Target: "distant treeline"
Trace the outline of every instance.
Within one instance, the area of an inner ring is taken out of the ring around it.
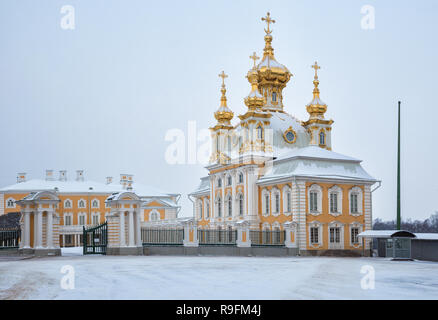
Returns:
[[[423,221],[418,220],[414,220],[408,219],[405,221],[402,220],[401,225],[401,229],[404,230],[416,233],[438,233],[438,210],[428,218]],[[375,219],[373,223],[373,230],[396,230],[396,224],[395,220],[391,221],[383,221],[380,219]]]

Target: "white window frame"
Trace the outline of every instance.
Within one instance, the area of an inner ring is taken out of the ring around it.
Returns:
[[[359,238],[358,240],[359,240],[357,244],[355,244],[353,243],[351,238],[352,236],[352,229],[354,228],[358,228],[358,234],[362,232],[363,230],[363,225],[358,222],[354,222],[349,225],[349,239],[350,246],[356,248],[360,248],[362,245],[362,243]]]
[[[236,199],[237,201],[237,209],[238,207],[237,215],[242,217],[243,215],[244,217],[244,211],[245,209],[244,204],[245,206],[245,201],[244,194],[241,192],[239,192]]]
[[[281,204],[281,199],[280,192],[278,188],[274,187],[271,191],[271,208],[272,214],[273,216],[277,216],[279,215],[281,211],[281,207],[280,202]],[[277,206],[278,204],[278,208]]]
[[[73,218],[73,213],[71,212],[66,212],[68,213],[64,213],[64,226],[69,226],[74,225]],[[67,217],[69,218],[70,222],[70,224],[67,224],[67,219],[68,221]]]
[[[331,249],[344,249],[344,224],[337,221],[333,221],[329,223],[327,227],[328,237],[328,248]],[[340,242],[338,243],[332,243],[330,240],[330,228],[339,228],[340,236]]]
[[[268,216],[270,213],[270,208],[268,208],[266,207],[270,205],[270,193],[266,188],[262,190],[262,212],[263,216]],[[268,197],[267,201],[266,198],[266,197]]]
[[[224,204],[225,204],[226,217],[232,217],[233,206],[233,202],[232,197],[230,193],[227,193]],[[231,206],[231,213],[230,210],[230,204]]]
[[[244,174],[242,172],[238,172],[238,181],[237,179],[238,183],[239,184],[243,184],[244,182]],[[242,177],[242,181],[240,181],[240,177]]]
[[[216,210],[216,215],[214,215],[218,218],[222,218],[223,212],[223,205],[221,195],[219,194],[216,198],[215,204]]]
[[[290,215],[292,211],[292,196],[291,189],[287,184],[284,188],[283,186],[283,213],[286,215]],[[289,200],[288,197],[288,193],[289,195]]]
[[[342,214],[342,210],[343,210],[342,206],[343,198],[343,189],[336,185],[334,186],[332,186],[328,191],[328,210],[330,215],[334,216],[338,216]],[[331,209],[331,194],[337,194],[337,210],[336,212],[332,212]]]
[[[205,207],[205,211],[204,218],[205,220],[210,218],[210,201],[209,199],[205,199],[204,203]]]
[[[71,209],[73,206],[73,201],[69,199],[65,199],[63,204],[64,208],[66,208]],[[68,203],[70,203],[70,206],[65,205]]]
[[[93,209],[97,209],[100,208],[100,203],[99,199],[96,198],[92,199],[91,204],[91,205]],[[94,206],[94,202],[97,201],[97,206]]]
[[[86,213],[78,213],[78,225],[87,225],[87,217]],[[82,221],[81,220],[82,216],[84,220],[84,223],[83,224],[79,223]]]
[[[321,223],[318,221],[313,221],[308,224],[308,241],[309,247],[316,248],[318,248],[322,246],[323,242],[323,232],[322,223]],[[311,228],[317,228],[318,232],[318,242],[314,243],[311,242]]]
[[[315,216],[318,215],[320,215],[322,212],[322,187],[317,184],[312,184],[308,189],[308,196],[307,194],[308,200],[308,213]],[[310,194],[312,192],[316,192],[317,196],[317,210],[315,211],[311,211]]]
[[[100,213],[96,212],[93,212],[91,216],[91,221],[92,225],[99,225],[100,223]],[[96,219],[97,221],[97,223],[95,223],[95,221]],[[96,218],[97,216],[97,219]]]
[[[84,199],[79,199],[77,203],[78,208],[83,209],[87,207],[87,201]],[[81,201],[85,202],[84,203],[84,206],[80,206]]]
[[[149,221],[157,221],[161,220],[161,217],[159,212],[155,209],[154,209],[149,212]],[[158,219],[152,219],[154,215]]]
[[[353,216],[359,216],[363,214],[363,192],[361,188],[357,186],[355,186],[349,190],[348,201],[349,199],[349,214]],[[357,194],[357,207],[358,211],[357,213],[353,213],[351,210],[351,195],[353,194]]]
[[[16,208],[16,203],[14,198],[10,197],[6,200],[6,208]],[[10,201],[13,204],[11,205],[10,206]]]

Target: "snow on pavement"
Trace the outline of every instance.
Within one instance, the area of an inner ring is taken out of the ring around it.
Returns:
[[[170,256],[80,256],[80,249],[71,249],[70,256],[37,258],[18,261],[0,261],[0,299],[438,299],[438,263],[417,261],[411,262],[401,262],[380,258],[291,257],[242,257]],[[360,272],[363,265],[371,265],[375,271],[375,290],[361,290],[361,279],[365,276]],[[64,265],[72,265],[75,271],[75,288],[71,290],[61,289],[60,280],[65,274],[59,272]]]

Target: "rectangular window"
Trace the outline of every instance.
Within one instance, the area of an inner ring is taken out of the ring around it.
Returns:
[[[330,212],[333,213],[337,213],[338,211],[338,194],[336,193],[330,193]]]
[[[207,208],[206,213],[207,219],[209,217],[210,209],[209,202],[207,202]]]
[[[291,212],[291,193],[289,192],[287,192],[287,212]]]
[[[358,195],[356,194],[351,194],[350,199],[351,214],[352,213],[358,213]]]
[[[265,213],[269,213],[269,195],[266,195],[265,198]]]
[[[275,213],[279,213],[280,209],[280,197],[278,193],[275,196]]]
[[[65,216],[65,225],[71,225],[72,223],[72,217],[70,216]]]
[[[330,243],[335,243],[339,244],[340,242],[340,228],[338,227],[334,227],[330,228]]]
[[[85,217],[86,216],[82,215],[80,216],[79,217],[79,224],[81,225],[85,225]]]
[[[310,238],[311,244],[318,244],[319,242],[319,228],[317,227],[311,227],[310,230]]]
[[[93,218],[93,224],[95,225],[99,224],[99,216],[98,215],[94,215]]]
[[[243,197],[242,194],[239,198],[239,215],[241,215],[242,217],[243,213]]]
[[[351,228],[351,243],[354,244],[358,244],[359,242],[358,233],[359,235],[359,228],[355,227],[353,228]]]
[[[317,192],[310,192],[310,211],[312,212],[316,212],[318,211],[317,200]]]

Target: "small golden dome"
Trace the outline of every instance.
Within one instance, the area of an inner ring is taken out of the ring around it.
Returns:
[[[319,95],[320,93],[318,86],[319,86],[319,82],[317,72],[318,69],[320,69],[320,65],[319,67],[316,61],[315,64],[311,66],[315,70],[315,74],[313,84],[314,84],[313,97],[312,101],[308,104],[306,106],[307,111],[310,115],[312,119],[312,117],[324,118],[324,115],[327,109],[327,105],[321,100]]]
[[[226,92],[225,83],[225,78],[228,77],[224,72],[224,71],[218,76],[222,78],[222,82],[221,93],[222,93],[220,106],[216,112],[214,114],[215,118],[217,119],[219,124],[225,124],[229,125],[234,115],[234,113],[227,106]]]

